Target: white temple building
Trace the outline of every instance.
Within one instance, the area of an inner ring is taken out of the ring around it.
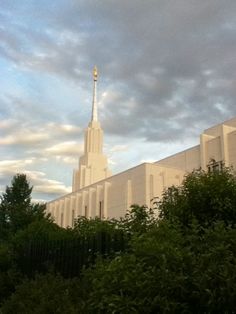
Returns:
[[[79,169],[74,170],[73,180],[72,187],[72,192],[77,191],[96,182],[104,179],[111,176],[111,171],[108,170],[107,157],[103,155],[103,131],[98,120],[97,105],[97,80],[98,76],[97,69],[95,66],[93,74],[94,81],[93,96],[92,113],[91,120],[85,132],[84,147],[84,155],[80,157],[79,162]]]
[[[146,205],[152,207],[153,198],[161,197],[164,189],[172,185],[180,185],[185,174],[195,169],[203,168],[204,170],[219,169],[223,166],[233,166],[236,170],[236,118],[229,120],[205,130],[200,136],[200,143],[196,146],[156,162],[152,163],[144,163],[120,173],[112,176],[107,163],[107,158],[103,154],[103,132],[98,120],[97,105],[97,84],[98,74],[95,66],[93,77],[94,83],[93,94],[92,113],[91,120],[85,132],[84,145],[84,153],[79,160],[79,167],[74,171],[73,178],[72,193],[66,195],[47,203],[47,212],[51,214],[54,218],[56,223],[62,227],[73,226],[74,220],[77,216],[108,218],[118,218],[124,216],[126,212],[132,204]]]

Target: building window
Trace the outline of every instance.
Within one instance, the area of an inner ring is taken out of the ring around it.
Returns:
[[[65,214],[61,213],[61,217],[60,226],[63,227],[64,215]]]
[[[72,222],[71,223],[73,229],[74,226],[75,214],[75,210],[72,210]]]
[[[99,204],[99,218],[102,219],[103,219],[104,215],[103,210],[103,201],[100,201]]]
[[[86,204],[85,207],[85,214],[84,214],[87,219],[88,217],[88,209]]]
[[[222,161],[215,161],[215,159],[211,159],[208,165],[207,166],[208,172],[214,172],[223,170],[224,166],[224,162]]]

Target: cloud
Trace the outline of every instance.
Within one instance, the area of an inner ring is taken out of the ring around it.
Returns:
[[[7,130],[8,130],[16,125],[17,122],[15,120],[11,119],[8,119],[0,121],[0,128],[2,131]]]
[[[65,142],[54,145],[53,146],[46,149],[46,153],[57,156],[77,156],[83,153],[83,146],[81,143],[80,146],[77,142],[71,141],[69,142]]]
[[[16,173],[19,172],[23,171],[24,168],[28,165],[33,163],[34,161],[34,159],[27,159],[23,160],[8,160],[0,161],[0,177],[2,177],[7,174],[7,175],[11,175]]]
[[[5,181],[10,186],[10,180],[18,173],[22,173],[26,174],[28,180],[33,187],[33,195],[34,199],[38,198],[45,201],[49,199],[57,197],[60,195],[65,194],[71,192],[71,186],[66,186],[61,182],[47,178],[45,173],[40,171],[30,170],[26,169],[36,161],[31,159],[27,160],[10,160],[0,161],[0,190],[3,192],[5,188]]]
[[[91,69],[96,63],[100,74],[98,83],[99,101],[99,115],[105,135],[105,141],[112,146],[106,149],[117,170],[136,161],[151,159],[147,154],[156,154],[160,151],[172,152],[170,145],[176,149],[194,142],[198,143],[198,135],[206,128],[236,115],[236,60],[235,56],[236,44],[236,2],[232,0],[208,0],[204,1],[184,0],[173,0],[167,1],[157,0],[85,1],[61,0],[57,4],[53,2],[13,3],[3,0],[1,4],[0,49],[0,63],[2,74],[0,80],[2,91],[0,98],[1,129],[0,142],[4,151],[1,155],[1,160],[31,160],[43,158],[47,159],[41,167],[46,176],[68,181],[72,174],[71,167],[82,152],[83,129],[90,120],[92,84]],[[51,169],[50,161],[67,166],[60,178],[61,169]],[[153,152],[150,147],[161,147]]]
[[[56,137],[57,136],[61,138],[63,137],[65,138],[67,137],[72,138],[73,136],[77,136],[81,135],[81,128],[75,125],[69,124],[58,124],[54,122],[51,122],[45,125],[44,130],[50,134],[52,134]]]
[[[17,131],[14,135],[8,136],[4,138],[0,138],[0,145],[20,145],[37,144],[37,142],[40,142],[47,139],[48,137],[48,135],[43,133],[39,134],[41,133],[31,134],[33,133],[29,130],[25,130],[25,131],[18,133]]]
[[[44,125],[35,123],[30,120],[26,122],[21,123],[16,119],[5,119],[0,122],[0,130],[2,130],[2,136],[0,136],[0,144],[3,146],[21,147],[27,150],[27,146],[30,151],[37,149],[43,153],[45,149],[50,152],[56,149],[56,142],[60,142],[64,139],[80,138],[81,134],[81,128],[77,126],[70,124],[61,124],[53,122],[46,122]],[[76,147],[77,143],[74,142],[75,148],[75,153],[79,151]],[[47,149],[47,145],[55,146],[55,147]],[[69,142],[64,145],[68,146]]]
[[[66,186],[61,182],[54,180],[47,179],[45,173],[37,171],[29,171],[25,170],[24,172],[27,176],[30,183],[34,186],[34,190],[33,190],[35,195],[48,195],[51,197],[55,197],[62,194],[66,194],[71,192],[71,187]]]
[[[114,146],[110,149],[111,154],[112,153],[121,152],[123,151],[127,151],[128,147],[127,145],[116,145]]]

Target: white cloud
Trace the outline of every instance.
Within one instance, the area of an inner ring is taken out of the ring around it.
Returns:
[[[68,188],[59,182],[71,180],[72,172],[71,167],[82,153],[82,129],[90,119],[92,92],[92,83],[91,69],[96,62],[101,73],[98,84],[99,115],[105,134],[104,140],[110,142],[112,147],[106,149],[111,165],[118,171],[140,160],[146,161],[159,156],[163,157],[180,150],[190,143],[198,143],[198,135],[204,129],[236,115],[236,100],[235,18],[236,0],[217,1],[213,0],[198,1],[178,0],[163,1],[159,0],[141,1],[83,1],[63,0],[55,6],[52,0],[43,5],[39,0],[30,5],[15,1],[13,7],[8,0],[1,3],[0,50],[1,73],[0,82],[1,87],[0,106],[0,136],[1,152],[0,175],[1,183],[8,182],[10,176],[19,171],[43,170],[35,175],[36,185],[43,187],[37,180],[44,178],[57,178],[57,182],[45,183],[46,188],[64,193]]]
[[[30,145],[38,143],[40,143],[43,141],[47,140],[49,137],[47,134],[43,133],[35,133],[31,130],[21,130],[18,132],[17,133],[17,129],[14,134],[7,136],[4,138],[0,138],[0,144],[3,145]]]
[[[58,195],[63,194],[67,194],[71,192],[71,188],[70,187],[66,187],[63,183],[54,181],[56,182],[50,184],[46,184],[46,182],[42,185],[39,184],[34,186],[34,192],[38,192],[46,194],[54,194]]]
[[[22,172],[25,170],[26,166],[33,163],[35,159],[33,157],[32,159],[18,160],[6,160],[0,161],[0,176],[2,176],[6,174],[14,174],[18,172]]]
[[[34,192],[39,193],[46,194],[50,195],[55,194],[57,195],[64,194],[71,192],[71,187],[67,187],[61,182],[55,180],[47,179],[45,173],[37,171],[29,171],[27,170],[23,172],[27,175],[27,176],[34,187]]]
[[[46,130],[53,133],[54,134],[58,134],[63,135],[68,134],[72,135],[73,134],[79,134],[81,132],[81,128],[77,126],[70,124],[58,124],[54,122],[49,122],[45,127]]]
[[[113,146],[110,150],[111,153],[121,152],[129,150],[128,149],[128,145],[117,145]]]
[[[34,198],[39,196],[48,195],[50,199],[60,195],[65,194],[71,192],[71,187],[66,185],[61,182],[56,180],[52,180],[47,178],[46,173],[39,171],[27,170],[27,166],[32,164],[34,160],[6,160],[0,162],[0,178],[1,182],[7,182],[6,184],[10,185],[10,180],[18,173],[25,173],[31,185],[35,188],[33,190]],[[0,186],[0,190],[3,192],[5,187],[5,183]],[[41,200],[46,201],[46,200],[41,197]]]
[[[76,156],[80,155],[83,151],[83,145],[78,143],[74,141],[67,141],[69,142],[64,142],[57,144],[54,145],[50,147],[45,150],[47,154],[57,156]]]
[[[17,121],[13,119],[8,119],[4,120],[1,120],[0,123],[0,129],[4,130],[7,129],[11,128],[16,125]]]

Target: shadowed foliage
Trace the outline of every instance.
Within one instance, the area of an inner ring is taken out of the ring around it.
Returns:
[[[45,204],[36,204],[31,202],[31,195],[33,187],[28,182],[25,174],[17,174],[12,178],[11,186],[7,186],[5,191],[0,198],[1,201],[0,206],[0,231],[2,239],[6,238],[10,235],[15,233],[16,231],[24,228],[32,222],[36,220],[44,218]]]
[[[236,291],[236,181],[234,173],[227,168],[220,172],[206,173],[202,171],[196,171],[188,175],[180,187],[171,187],[164,192],[162,200],[157,204],[161,219],[157,218],[153,211],[144,206],[133,205],[131,209],[123,219],[103,221],[95,219],[78,218],[75,229],[62,229],[49,220],[35,221],[17,232],[11,239],[0,248],[0,275],[3,280],[0,285],[0,290],[5,296],[1,309],[3,314],[14,313],[17,307],[19,313],[147,313],[235,313],[236,303],[235,299]],[[74,277],[73,271],[69,277],[62,272],[62,276],[57,274],[51,268],[38,269],[39,275],[33,271],[28,279],[23,277],[19,261],[24,266],[32,262],[31,258],[25,263],[27,252],[22,254],[29,243],[36,240],[35,252],[41,252],[45,257],[45,252],[53,253],[48,242],[59,244],[59,255],[55,255],[60,269],[68,269],[67,261],[73,261],[74,256],[81,254],[87,257],[92,257],[92,263],[86,265],[79,277]],[[122,234],[123,247],[117,250],[103,251],[107,244],[105,238],[113,238],[118,234]],[[86,240],[86,248],[72,246],[76,237]],[[96,239],[97,236],[100,252],[94,243],[88,247],[90,239]],[[4,276],[7,272],[8,280],[4,282]]]

